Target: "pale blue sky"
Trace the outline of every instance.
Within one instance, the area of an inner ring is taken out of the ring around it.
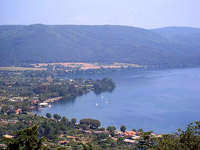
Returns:
[[[104,24],[123,25],[133,26],[145,28],[153,28],[169,26],[181,26],[200,27],[200,0],[0,0],[0,24],[34,24],[38,23],[47,24],[73,24],[100,25]]]

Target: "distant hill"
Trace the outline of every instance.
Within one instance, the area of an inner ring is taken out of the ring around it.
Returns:
[[[199,29],[189,31],[185,37],[184,36],[183,32],[179,32],[179,28],[172,28],[177,31],[177,34],[173,35],[174,31],[169,34],[169,28],[156,29],[152,30],[148,30],[140,28],[125,26],[101,25],[97,26],[75,25],[48,25],[37,24],[33,25],[4,25],[0,26],[0,66],[9,66],[24,63],[51,62],[121,62],[134,63],[151,66],[177,66],[196,65],[200,64],[200,53],[199,44],[193,41],[199,41]],[[186,39],[187,35],[192,35],[191,36],[191,43]]]
[[[167,38],[175,41],[179,43],[186,44],[195,48],[198,48],[200,51],[200,28],[183,27],[164,27],[166,28],[161,28],[150,30],[157,33]]]

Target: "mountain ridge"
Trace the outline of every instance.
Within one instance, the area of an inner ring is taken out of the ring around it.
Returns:
[[[36,24],[32,25],[0,25],[0,66],[6,66],[15,65],[23,63],[56,62],[72,62],[70,61],[78,62],[124,62],[150,66],[175,65],[199,64],[200,52],[199,45],[194,43],[191,45],[186,42],[174,39],[170,36],[166,35],[166,31],[160,31],[160,29],[155,29],[149,30],[137,27],[114,25],[51,25]]]

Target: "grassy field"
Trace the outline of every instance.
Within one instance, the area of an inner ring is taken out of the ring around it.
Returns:
[[[27,67],[0,67],[0,70],[11,71],[25,71],[30,70],[37,71],[46,70],[46,68],[41,68]]]
[[[45,67],[49,65],[51,66],[52,64],[52,66],[55,65],[61,65],[67,67],[75,68],[80,67],[81,70],[93,69],[108,68],[115,68],[126,67],[124,68],[129,67],[143,67],[137,64],[121,63],[115,63],[107,65],[98,63],[91,63],[75,62],[71,62],[69,63],[45,63],[31,64],[35,67]]]
[[[126,67],[124,68],[129,67],[143,67],[137,64],[121,63],[115,63],[107,65],[98,63],[90,63],[76,62],[72,62],[70,63],[44,63],[32,64],[33,67],[0,67],[0,72],[1,70],[14,71],[25,71],[29,70],[36,71],[47,70],[47,68],[44,68],[48,66],[48,65],[52,66],[57,65],[61,65],[66,67],[75,68],[80,68],[82,70],[92,69],[109,68],[114,68],[118,69],[116,68]]]

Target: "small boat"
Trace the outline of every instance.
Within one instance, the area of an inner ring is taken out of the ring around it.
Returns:
[[[101,98],[104,99],[104,96],[102,94]]]
[[[50,107],[51,107],[51,105],[47,106]]]
[[[96,103],[96,107],[97,106],[100,104]]]
[[[108,104],[108,101],[104,102],[107,104]]]

